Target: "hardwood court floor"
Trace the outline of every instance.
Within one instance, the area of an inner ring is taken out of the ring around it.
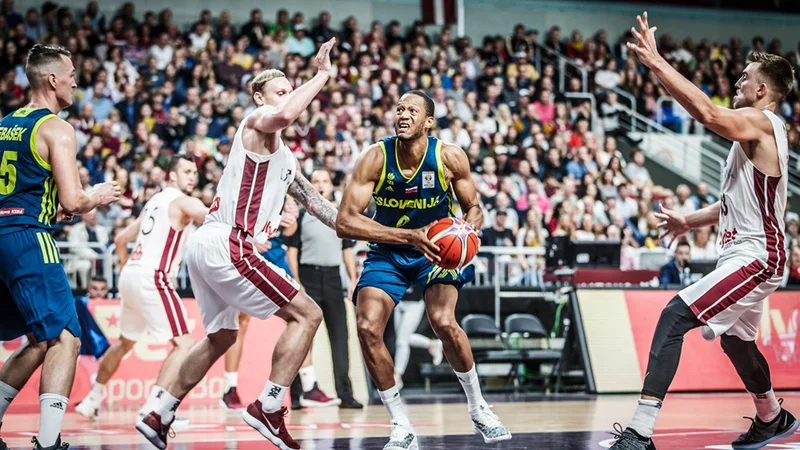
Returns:
[[[514,434],[513,440],[499,445],[485,445],[477,436],[473,436],[465,404],[442,402],[429,398],[427,404],[409,404],[407,409],[420,437],[421,449],[553,449],[576,450],[609,448],[611,440],[610,432],[614,422],[628,423],[636,404],[636,396],[602,396],[597,398],[560,396],[544,397],[532,401],[514,402],[502,397],[490,397],[493,408]],[[741,416],[755,414],[751,399],[745,394],[693,394],[670,396],[662,411],[654,440],[660,450],[730,449],[729,443],[751,424]],[[388,435],[388,416],[382,405],[371,405],[360,411],[341,411],[336,408],[296,411],[289,416],[290,431],[306,450],[339,449],[382,449]],[[190,450],[209,449],[242,450],[275,448],[243,422],[238,413],[227,413],[215,405],[179,411],[192,420],[188,428],[176,430],[177,436],[170,441],[170,448]],[[135,410],[125,411],[103,411],[97,422],[90,422],[73,412],[68,413],[64,426],[64,440],[71,443],[71,449],[112,450],[153,448],[133,429]],[[32,412],[7,414],[3,422],[2,436],[11,449],[31,449],[30,438],[38,428],[38,415]],[[782,393],[787,409],[800,413],[800,393]],[[800,433],[776,445],[769,445],[767,449],[800,449]]]

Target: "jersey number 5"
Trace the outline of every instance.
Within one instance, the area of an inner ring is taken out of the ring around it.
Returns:
[[[5,151],[2,157],[2,161],[0,164],[0,195],[9,195],[14,191],[16,183],[16,167],[10,162],[17,161],[17,151]]]

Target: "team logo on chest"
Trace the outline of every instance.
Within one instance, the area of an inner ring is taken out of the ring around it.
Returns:
[[[423,171],[422,176],[422,185],[423,189],[433,188],[435,187],[434,176],[434,172],[432,171]]]

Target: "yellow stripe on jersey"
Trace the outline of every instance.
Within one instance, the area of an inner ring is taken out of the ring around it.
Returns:
[[[56,256],[54,252],[54,248],[51,241],[49,234],[45,232],[41,232],[42,236],[42,238],[44,241],[48,251],[49,258],[49,262],[51,263],[55,263],[56,261]]]
[[[444,167],[442,159],[442,141],[437,139],[437,143],[435,149],[435,153],[440,184],[443,190],[446,191],[449,189],[444,170]]]
[[[53,254],[55,258],[55,263],[60,263],[60,257],[58,249],[56,243],[53,238],[49,233],[46,233],[53,251]]]
[[[48,251],[45,242],[44,243],[43,233],[40,232],[36,234],[39,242],[43,257],[43,260],[45,264],[46,264],[50,263]]]
[[[41,211],[38,218],[39,222],[45,225],[52,225],[54,219],[56,214],[55,198],[57,193],[57,189],[53,177],[47,177],[44,182],[43,189],[44,187],[44,192],[42,196],[41,207]]]
[[[33,157],[37,161],[39,165],[48,171],[52,171],[51,165],[43,159],[39,153],[36,146],[36,135],[39,128],[43,123],[52,118],[57,116],[53,114],[48,114],[38,119],[31,133],[30,138],[30,147]]]
[[[375,186],[374,191],[374,195],[378,193],[384,183],[386,175],[387,154],[384,142],[379,140],[379,145],[383,153],[384,158],[383,160],[383,164],[380,177],[378,182]]]
[[[399,161],[399,157],[397,149],[397,140],[395,140],[394,152],[396,161],[396,166],[402,177],[409,181],[413,180],[416,175],[417,175],[424,164],[425,160],[427,156],[428,149],[428,145],[418,166],[414,172],[409,178],[404,173]]]

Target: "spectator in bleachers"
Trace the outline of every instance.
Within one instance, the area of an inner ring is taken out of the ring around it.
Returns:
[[[511,228],[506,225],[508,211],[504,209],[498,209],[495,213],[494,220],[492,226],[483,230],[481,239],[483,245],[506,247],[510,247],[514,246],[515,240],[515,236]]]
[[[687,215],[697,210],[696,203],[690,198],[691,194],[690,188],[684,184],[680,184],[676,189],[676,196],[674,200],[675,204],[673,209],[682,215]]]
[[[686,262],[690,256],[691,246],[687,241],[682,241],[678,243],[672,260],[661,268],[659,275],[659,283],[662,287],[678,285],[683,285],[689,280],[685,280],[686,276],[685,272]]]
[[[109,231],[97,223],[97,212],[94,210],[82,216],[82,221],[72,226],[68,233],[67,239],[70,245],[69,252],[69,259],[64,262],[65,270],[68,274],[77,274],[77,281],[74,287],[80,290],[85,289],[89,283],[93,266],[96,271],[102,269],[99,265],[100,257],[109,242]]]
[[[715,203],[718,200],[714,196],[710,194],[709,189],[708,183],[702,181],[697,184],[696,188],[696,192],[692,199],[694,201],[696,209],[700,209],[705,206]]]
[[[800,286],[800,246],[792,244],[788,260],[785,282],[784,286]]]
[[[718,257],[718,252],[716,240],[716,236],[712,237],[712,231],[711,227],[707,226],[694,229],[690,243],[691,245],[691,259],[708,260],[716,260]]]
[[[653,182],[648,169],[645,166],[645,156],[643,150],[636,148],[632,153],[631,157],[632,161],[625,167],[624,173],[625,177],[629,180],[638,191],[645,187],[652,186]]]

